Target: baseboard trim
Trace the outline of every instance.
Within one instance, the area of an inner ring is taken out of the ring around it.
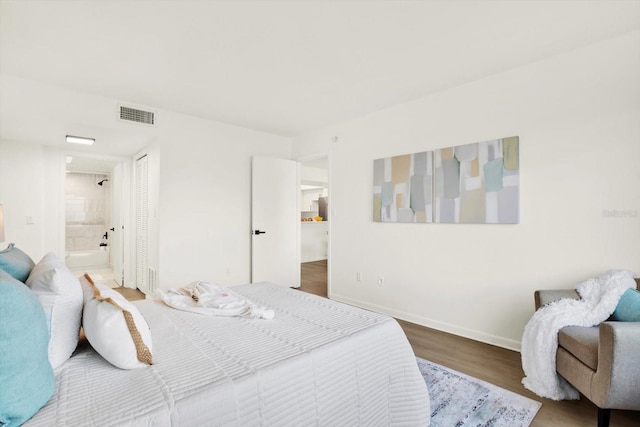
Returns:
[[[406,321],[434,329],[477,341],[515,351],[520,352],[521,346],[521,342],[475,330],[469,329],[427,318],[396,310],[391,308],[370,303],[333,293],[332,292],[330,298],[334,300],[387,315]]]

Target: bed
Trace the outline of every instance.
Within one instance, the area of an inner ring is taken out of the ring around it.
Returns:
[[[429,426],[429,396],[411,347],[395,319],[267,282],[232,287],[234,291],[257,304],[274,310],[276,316],[271,320],[231,317],[206,316],[173,309],[160,302],[148,299],[134,303],[147,322],[153,338],[153,365],[138,369],[121,370],[106,362],[86,341],[82,341],[72,356],[55,371],[55,394],[24,426],[101,425],[134,426],[305,426]]]

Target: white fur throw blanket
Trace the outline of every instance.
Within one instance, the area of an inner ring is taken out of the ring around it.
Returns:
[[[157,291],[158,298],[170,307],[181,310],[205,315],[226,316],[233,316],[257,318],[268,320],[274,318],[274,311],[260,306],[235,293],[228,288],[207,282],[198,281],[182,288],[168,290],[166,293],[160,290]]]
[[[628,271],[612,270],[598,277],[578,283],[576,289],[581,299],[562,299],[544,306],[537,310],[525,327],[521,347],[522,366],[525,374],[522,383],[526,388],[540,396],[555,400],[575,400],[579,398],[579,392],[556,373],[556,357],[559,330],[567,326],[595,326],[606,320],[614,311],[622,294],[629,288],[635,288],[634,274]]]

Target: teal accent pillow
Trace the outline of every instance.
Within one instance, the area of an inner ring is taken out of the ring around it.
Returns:
[[[34,261],[25,253],[16,247],[14,243],[12,243],[4,250],[0,251],[0,269],[5,271],[14,278],[22,282],[26,281],[31,271],[35,265]]]
[[[627,289],[622,295],[612,316],[612,320],[631,322],[640,322],[640,291],[632,289]]]
[[[55,377],[48,359],[48,348],[49,336],[44,311],[37,297],[27,286],[0,269],[0,426],[9,427],[18,426],[33,416],[53,395],[55,388]]]

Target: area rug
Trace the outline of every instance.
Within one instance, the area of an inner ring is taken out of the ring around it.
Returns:
[[[431,427],[476,426],[509,427],[528,427],[541,406],[541,403],[478,379],[417,357],[418,365],[427,385],[430,396],[431,420]]]

